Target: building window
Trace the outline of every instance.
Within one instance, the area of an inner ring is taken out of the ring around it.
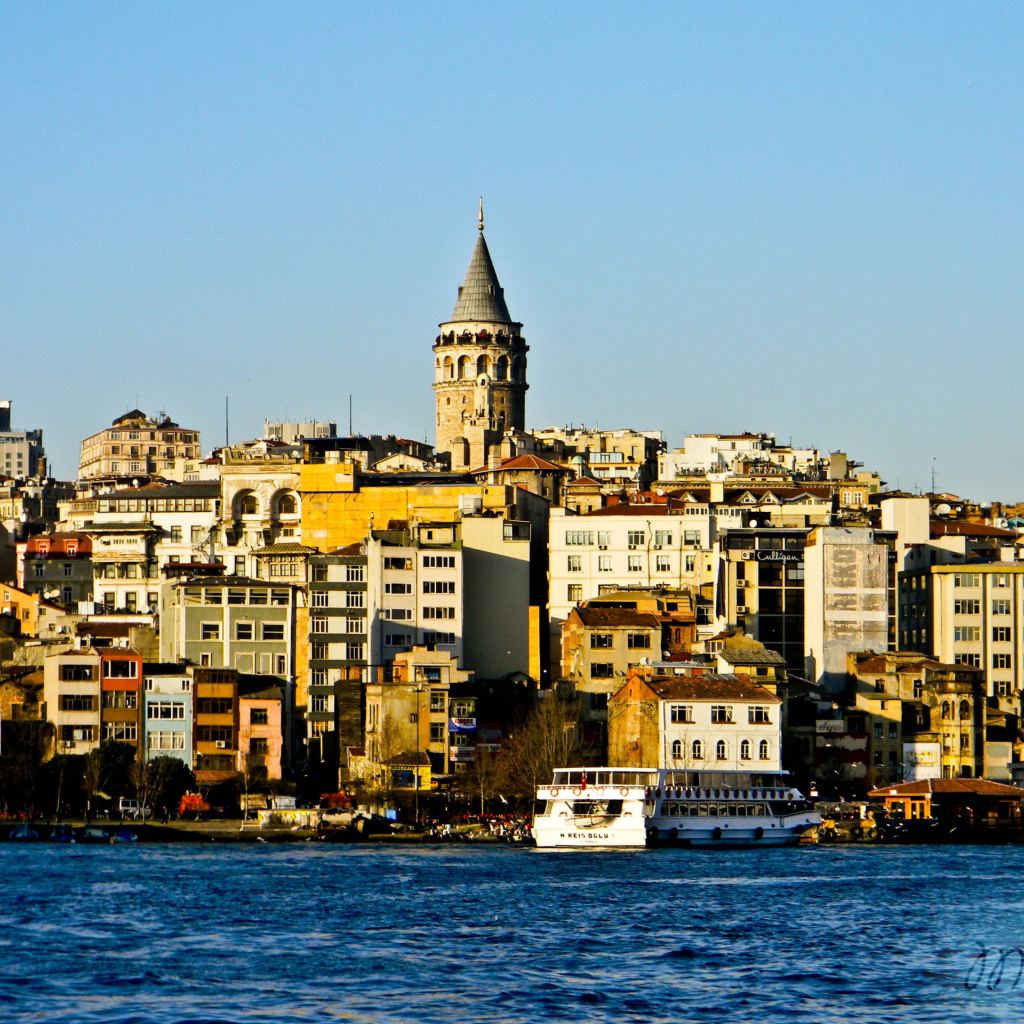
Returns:
[[[311,607],[318,608],[324,608],[328,607],[329,595],[327,591],[311,591]]]
[[[913,698],[917,700],[921,699],[923,695],[923,681],[919,679],[915,679],[913,682]]]
[[[252,622],[236,622],[236,634],[235,639],[238,640],[250,641],[254,639],[254,631]]]
[[[759,758],[766,761],[769,757],[769,742],[766,740],[762,740],[759,745]]]
[[[685,546],[699,546],[700,542],[700,531],[694,530],[686,530],[683,535],[683,541]]]
[[[992,613],[995,615],[1007,615],[1011,614],[1011,602],[1007,599],[996,599],[992,601]]]
[[[582,556],[578,555],[570,555],[567,560],[568,564],[568,572],[582,572]]]
[[[677,739],[672,742],[671,750],[673,759],[681,759],[682,755],[682,742]]]
[[[346,643],[346,660],[353,661],[360,661],[364,660],[364,645],[361,643]]]
[[[643,572],[642,556],[638,555],[628,555],[627,570],[630,572]]]
[[[976,654],[954,653],[954,660],[955,664],[960,664],[971,667],[980,668],[980,654]]]
[[[577,603],[583,600],[583,588],[581,584],[571,584],[567,586],[567,599],[569,603]]]
[[[137,662],[129,660],[110,660],[104,662],[104,678],[137,678],[137,672],[138,666]]]
[[[614,667],[612,663],[591,663],[590,668],[590,677],[594,679],[609,679],[614,677]]]
[[[609,555],[600,555],[598,561],[598,572],[613,572],[613,558]]]
[[[694,740],[691,747],[691,755],[694,760],[703,760],[703,744],[701,740]]]
[[[751,755],[751,749],[750,740],[744,739],[740,745],[740,760],[749,760]]]
[[[147,703],[147,720],[183,720],[185,716],[185,707],[183,702],[168,700],[152,700]]]
[[[1012,631],[1011,627],[1004,627],[1001,626],[992,628],[992,638],[994,642],[1008,642],[1012,641]]]
[[[980,600],[976,599],[968,599],[966,600],[958,600],[954,601],[954,614],[980,614]],[[907,609],[913,613],[917,605],[909,605]]]
[[[670,721],[673,723],[693,723],[693,710],[692,706],[682,705],[670,705]]]
[[[672,546],[672,533],[669,531],[659,531],[654,531],[654,544],[661,547]]]
[[[954,586],[966,588],[980,588],[980,573],[954,573]]]
[[[1004,588],[1010,586],[1010,579],[1009,574],[1003,573],[995,573],[991,577],[993,588]]]
[[[311,698],[311,711],[315,713],[324,713],[328,712],[328,696],[324,695],[313,695]]]
[[[650,634],[644,633],[631,633],[627,635],[627,648],[632,649],[644,649],[649,650],[651,647],[651,639]]]
[[[94,697],[90,695],[62,695],[60,698],[60,710],[67,712],[90,712],[94,710]]]
[[[207,622],[201,624],[201,640],[219,640],[221,627],[220,623],[211,623]]]
[[[631,548],[635,548],[644,546],[646,538],[645,532],[637,530],[629,530],[627,536],[628,546]]]
[[[454,581],[423,581],[423,593],[452,594],[456,593]],[[405,584],[408,588],[407,592],[411,593],[411,584]],[[400,584],[392,586],[403,586]]]
[[[365,582],[365,567],[358,565],[348,565],[346,568],[346,582]]]
[[[1008,680],[998,680],[994,682],[994,691],[997,696],[1008,696],[1012,694],[1012,682]]]
[[[591,649],[610,649],[613,645],[613,634],[599,633],[592,633],[590,637],[590,645]]]
[[[748,723],[753,724],[770,724],[770,709],[766,706],[749,706],[748,711]]]
[[[113,740],[125,742],[133,742],[137,741],[137,725],[134,723],[122,722],[105,722],[104,727],[103,736],[104,740]]]
[[[594,542],[594,536],[593,532],[587,531],[567,531],[565,537],[565,542],[567,546],[591,546]]]
[[[261,639],[265,641],[284,641],[284,623],[274,623],[264,622],[262,625]]]
[[[311,620],[311,632],[324,634],[329,632],[328,625],[328,619],[325,617],[313,617]]]
[[[128,710],[137,708],[137,693],[132,691],[118,691],[104,691],[102,702],[102,706],[107,709]]]
[[[954,629],[954,642],[977,642],[981,640],[981,626],[956,626]]]
[[[716,760],[725,760],[727,755],[727,746],[725,740],[719,740],[716,745]]]
[[[365,594],[360,591],[346,591],[346,608],[361,608],[365,607]]]
[[[1008,653],[998,653],[993,655],[992,667],[996,669],[1007,669],[1012,668],[1012,655]]]
[[[656,558],[656,564],[655,571],[659,573],[667,573],[672,571],[670,556],[662,555],[658,555]]]
[[[315,669],[311,671],[311,686],[324,686],[328,685],[327,671],[323,669]]]
[[[422,610],[422,615],[424,619],[455,619],[455,608],[442,606],[437,607],[431,606],[425,606]]]
[[[603,548],[606,549],[611,543],[611,532],[598,532],[597,537],[599,548]]]
[[[889,739],[898,739],[898,724],[892,721],[889,725]]]
[[[732,706],[711,706],[711,719],[712,723],[732,723],[733,719]]]
[[[328,570],[327,566],[321,565],[312,566],[312,582],[328,582]],[[388,560],[385,560],[385,567],[385,568],[389,567],[386,564]]]

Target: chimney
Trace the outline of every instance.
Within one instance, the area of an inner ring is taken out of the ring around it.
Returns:
[[[11,431],[11,400],[0,400],[0,431]]]
[[[502,460],[500,445],[495,445],[489,450],[487,468],[490,470],[497,470],[501,468]]]

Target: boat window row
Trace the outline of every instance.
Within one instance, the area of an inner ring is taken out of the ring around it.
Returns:
[[[656,781],[656,773],[650,772],[600,770],[580,770],[559,770],[554,773],[554,785],[581,786],[585,779],[587,786],[604,785],[643,786],[654,785]]]
[[[788,774],[764,773],[697,771],[669,771],[664,773],[661,784],[662,788],[669,787],[702,787],[738,789],[755,788],[788,787]]]
[[[660,817],[749,817],[770,816],[772,813],[769,805],[758,803],[730,803],[721,804],[709,803],[667,803],[662,805]]]

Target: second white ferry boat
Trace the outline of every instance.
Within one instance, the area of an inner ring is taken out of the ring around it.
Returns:
[[[787,771],[760,772],[651,770],[602,767],[556,770],[551,785],[537,790],[538,805],[532,831],[538,847],[635,847],[675,844],[694,847],[784,846],[797,844],[804,831],[820,823],[820,815],[791,783]]]

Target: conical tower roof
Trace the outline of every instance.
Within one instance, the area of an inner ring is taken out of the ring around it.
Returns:
[[[513,322],[510,315],[481,228],[450,322],[470,321],[477,322]]]

